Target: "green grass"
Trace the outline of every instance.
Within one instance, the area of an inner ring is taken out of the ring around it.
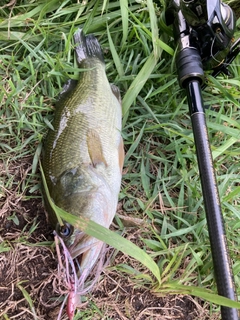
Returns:
[[[14,190],[16,196],[28,201],[40,195],[41,182],[38,163],[44,136],[51,124],[55,99],[68,78],[78,79],[78,72],[73,50],[72,35],[79,26],[84,26],[85,33],[95,33],[103,49],[108,79],[121,89],[123,108],[123,136],[126,153],[121,191],[119,197],[122,207],[121,215],[140,219],[145,223],[141,233],[142,249],[148,260],[145,266],[155,274],[133,270],[127,266],[121,266],[121,271],[126,276],[130,273],[140,285],[150,286],[156,294],[177,293],[189,293],[220,304],[224,301],[202,289],[210,289],[216,293],[208,234],[192,131],[185,94],[178,86],[175,67],[175,44],[159,20],[164,8],[164,1],[157,5],[151,1],[90,1],[83,5],[81,1],[32,1],[17,1],[16,6],[0,9],[0,79],[0,134],[0,160],[2,169],[0,199],[2,206],[8,190]],[[240,151],[239,98],[240,70],[238,57],[230,68],[233,78],[220,77],[216,79],[209,77],[209,85],[203,93],[204,103],[214,108],[206,110],[207,121],[228,241],[238,293],[240,297],[240,242],[239,238],[240,222],[240,182],[239,169]],[[11,169],[15,162],[30,160],[30,164],[25,176],[20,182],[14,179],[15,174]],[[116,232],[115,244],[109,240],[112,236],[110,231],[105,230],[106,242],[128,254],[133,250]],[[35,317],[35,311],[30,297],[23,287],[19,285]],[[116,220],[120,233],[129,231],[119,216]],[[3,241],[0,245],[1,253],[11,249],[8,243]],[[141,249],[133,258],[141,261]],[[95,234],[99,230],[97,226],[89,224]],[[89,310],[89,314],[99,311]],[[234,37],[239,36],[239,30]]]

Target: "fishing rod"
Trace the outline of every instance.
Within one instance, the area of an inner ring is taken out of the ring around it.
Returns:
[[[173,32],[175,41],[178,45],[178,52],[176,58],[176,63],[179,85],[185,89],[191,118],[202,189],[210,242],[218,294],[233,300],[237,300],[231,262],[227,245],[223,218],[211,151],[208,136],[202,94],[202,90],[205,86],[204,81],[204,70],[213,70],[213,76],[217,76],[220,73],[228,74],[227,66],[231,63],[238,54],[240,50],[240,39],[233,43],[233,37],[235,26],[235,17],[231,8],[226,4],[220,2],[220,0],[169,0],[167,4],[165,15],[167,25],[173,25]],[[222,320],[239,320],[237,309],[222,306],[221,309]]]

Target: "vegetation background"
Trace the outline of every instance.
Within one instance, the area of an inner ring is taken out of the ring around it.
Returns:
[[[185,92],[179,88],[176,75],[175,56],[176,45],[171,35],[171,29],[165,26],[162,19],[165,8],[165,1],[139,0],[96,0],[92,1],[60,0],[1,1],[0,20],[0,190],[0,319],[57,319],[61,302],[52,299],[62,295],[58,286],[56,257],[52,235],[52,228],[47,222],[41,198],[41,181],[38,163],[45,134],[51,126],[56,98],[67,79],[79,79],[79,71],[74,57],[72,36],[78,27],[83,26],[86,33],[94,33],[101,44],[104,54],[108,79],[120,88],[123,107],[123,136],[126,154],[118,211],[112,227],[116,235],[120,234],[122,240],[115,238],[110,231],[104,235],[106,242],[122,251],[111,249],[110,266],[106,269],[94,291],[82,299],[85,303],[73,319],[219,319],[219,305],[224,301],[217,296],[207,228],[194,143]],[[206,115],[230,253],[238,294],[240,296],[240,197],[240,181],[239,168],[240,154],[239,93],[240,69],[238,57],[229,68],[232,73],[231,77],[219,76],[217,80],[206,74],[208,85],[203,94],[206,111]],[[124,238],[137,245],[139,251],[128,242],[124,242]],[[229,1],[236,9],[238,1]],[[239,18],[235,38],[239,36]],[[101,232],[101,228],[93,227],[94,232]]]

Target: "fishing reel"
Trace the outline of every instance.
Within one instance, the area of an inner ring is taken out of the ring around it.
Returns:
[[[217,0],[169,0],[165,16],[167,25],[173,24],[174,39],[178,43],[179,51],[177,57],[177,62],[179,79],[179,83],[183,86],[186,79],[190,77],[197,77],[202,83],[204,78],[203,70],[221,69],[221,72],[228,73],[225,67],[229,59],[228,55],[232,56],[233,49],[236,49],[236,45],[233,45],[233,36],[236,22],[234,13],[228,5]],[[234,58],[239,53],[239,49],[234,54]]]

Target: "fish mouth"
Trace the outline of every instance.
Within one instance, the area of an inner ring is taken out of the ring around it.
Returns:
[[[69,266],[70,273],[74,273],[74,271],[79,271],[76,273],[81,273],[81,265],[83,254],[88,248],[82,246],[81,244],[85,243],[88,236],[82,232],[73,228],[73,226],[65,222],[62,226],[58,225],[55,232],[54,230],[55,243],[57,239],[61,244],[61,248],[59,248],[61,255],[58,259],[59,264],[64,264],[67,270],[67,263]]]
[[[76,229],[72,237],[73,240],[70,246],[69,247],[69,251],[73,259],[75,259],[80,256],[85,256],[92,250],[99,241],[99,240],[96,239]]]
[[[92,247],[83,244],[88,242],[88,240],[89,236],[79,230],[74,228],[71,224],[65,222],[61,225],[57,224],[55,233],[56,232],[58,236],[58,237],[62,239],[61,244],[62,250],[62,254],[67,254],[67,256],[71,256],[72,259],[80,266],[81,264],[83,253],[90,249]]]

